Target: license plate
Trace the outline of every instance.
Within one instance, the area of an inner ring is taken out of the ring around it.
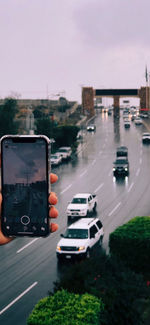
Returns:
[[[67,260],[68,259],[71,259],[71,256],[70,255],[66,255]]]

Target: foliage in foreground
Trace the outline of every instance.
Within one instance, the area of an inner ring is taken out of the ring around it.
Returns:
[[[96,325],[101,324],[99,321],[99,314],[104,310],[104,306],[101,300],[93,296],[86,293],[82,295],[72,293],[68,293],[65,289],[57,292],[55,294],[45,298],[39,301],[39,302],[35,307],[32,313],[29,317],[27,323],[29,325],[88,325]]]
[[[150,262],[149,264],[150,258],[150,217],[135,217],[127,223],[122,226],[118,227],[114,232],[110,234],[109,241],[110,253],[117,256],[120,259],[136,272],[141,272],[142,274],[149,273],[150,275]]]
[[[96,253],[90,260],[83,261],[72,266],[62,269],[62,276],[59,281],[55,285],[55,290],[65,289],[69,291],[82,294],[87,292],[103,300],[105,307],[104,313],[100,316],[101,324],[125,325],[127,324],[134,325],[142,325],[142,318],[144,307],[145,297],[147,297],[149,292],[149,288],[147,288],[146,283],[141,275],[135,273],[128,268],[120,261],[114,257],[107,256],[105,252]]]

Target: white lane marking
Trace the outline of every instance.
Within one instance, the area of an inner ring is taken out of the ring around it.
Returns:
[[[99,155],[101,155],[103,151],[99,151]]]
[[[136,173],[136,176],[138,176],[140,172],[140,168],[139,167]]]
[[[30,286],[23,292],[10,303],[0,311],[0,316],[2,314],[14,304],[20,299],[27,293],[35,286],[39,283],[37,282],[35,282]]]
[[[40,238],[36,238],[34,239],[24,246],[17,251],[17,253],[19,253],[32,244]]]
[[[91,165],[94,165],[96,163],[96,159],[92,161],[94,162],[91,163]]]
[[[109,216],[111,216],[118,208],[121,204],[121,203],[120,201],[108,215]]]
[[[65,189],[60,192],[61,195],[67,191],[72,185],[71,183],[70,185],[68,185]]]
[[[95,190],[94,192],[96,193],[97,192],[103,187],[104,183],[101,183]]]
[[[80,175],[80,177],[84,176],[87,172],[87,170],[83,171]]]
[[[134,183],[133,181],[127,191],[129,193],[131,190],[134,184]]]
[[[139,162],[140,162],[141,165],[142,163],[142,159],[141,157]]]

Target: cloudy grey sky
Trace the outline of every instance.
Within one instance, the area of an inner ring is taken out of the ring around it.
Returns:
[[[1,42],[0,59],[0,97],[5,97],[14,93],[20,94],[21,98],[46,98],[48,93],[51,99],[54,95],[60,93],[69,99],[81,102],[81,86],[92,86],[96,88],[137,88],[145,85],[145,65],[150,72],[150,0],[114,0],[0,0],[0,38]]]

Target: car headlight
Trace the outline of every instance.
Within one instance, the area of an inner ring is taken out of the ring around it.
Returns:
[[[113,170],[114,171],[117,169],[114,167]]]
[[[85,246],[81,246],[77,249],[80,251],[85,250]]]
[[[127,169],[129,168],[125,167],[125,171],[129,170]]]
[[[57,250],[61,251],[61,247],[59,246],[57,246]]]

